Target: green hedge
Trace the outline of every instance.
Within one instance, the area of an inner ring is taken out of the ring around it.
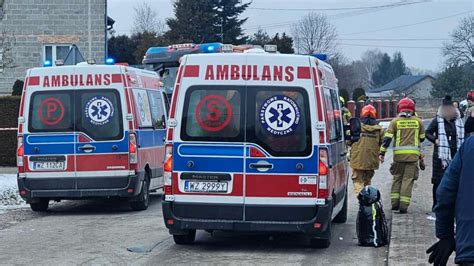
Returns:
[[[16,96],[7,96],[5,97],[0,97],[0,128],[16,128],[18,121],[18,115],[20,103],[20,97]],[[15,158],[17,143],[17,130],[10,130],[6,131],[0,130],[0,166],[16,166],[16,156]]]

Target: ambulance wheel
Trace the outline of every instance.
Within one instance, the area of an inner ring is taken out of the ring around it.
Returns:
[[[189,245],[194,243],[196,234],[196,230],[189,230],[186,234],[182,235],[173,235],[173,237],[175,244],[182,245]]]
[[[346,193],[342,209],[341,210],[336,216],[333,221],[333,222],[338,223],[344,223],[347,221],[348,213],[348,195],[347,190],[346,188]]]
[[[331,243],[331,223],[330,221],[325,232],[324,231],[321,238],[311,238],[310,241],[310,246],[313,248],[318,248],[320,249],[329,247]]]
[[[134,200],[130,201],[130,205],[133,210],[136,211],[140,211],[145,210],[148,208],[149,204],[149,190],[150,182],[148,177],[146,177],[143,182],[142,190],[141,191],[139,195]]]
[[[35,202],[31,202],[30,205],[31,209],[36,212],[43,212],[47,211],[47,210],[49,206],[49,199],[45,198],[42,198]]]

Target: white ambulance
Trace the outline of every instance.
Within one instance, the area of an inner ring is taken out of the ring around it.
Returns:
[[[77,199],[103,197],[124,197],[129,199],[133,210],[142,210],[148,207],[150,190],[155,190],[163,186],[164,139],[166,134],[167,102],[166,96],[160,88],[159,76],[154,72],[116,65],[92,65],[84,63],[76,66],[65,66],[28,69],[19,114],[17,159],[18,171],[18,183],[20,195],[28,202],[34,211],[46,211],[50,200]]]
[[[272,54],[251,51],[240,54],[201,54],[184,56],[179,71],[172,99],[165,153],[165,178],[163,210],[164,221],[177,244],[189,244],[194,241],[196,230],[291,232],[307,234],[313,247],[329,247],[331,237],[331,222],[345,222],[347,215],[347,197],[348,165],[346,159],[341,112],[337,87],[337,80],[330,65],[312,56]]]

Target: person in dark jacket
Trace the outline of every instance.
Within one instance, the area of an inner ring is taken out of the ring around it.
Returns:
[[[465,135],[468,136],[474,136],[474,117],[472,114],[471,117],[468,117],[465,123]]]
[[[433,119],[426,130],[426,138],[435,145],[433,152],[433,166],[432,173],[433,195],[433,209],[436,204],[437,199],[436,194],[436,190],[441,180],[445,170],[461,145],[464,139],[464,125],[459,112],[454,106],[450,96],[446,96],[443,100],[442,105],[438,110],[437,116]]]
[[[456,250],[456,254],[455,263],[463,265],[473,265],[474,261],[474,206],[473,202],[474,180],[474,137],[469,137],[461,147],[450,165],[446,171],[437,190],[438,202],[435,208],[436,218],[436,235],[439,241],[429,248],[426,253],[430,254],[429,262],[438,265],[445,265],[453,251]],[[456,227],[453,223],[456,222]]]

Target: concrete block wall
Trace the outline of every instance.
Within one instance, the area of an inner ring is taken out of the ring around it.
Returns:
[[[28,68],[43,66],[43,45],[48,44],[76,44],[83,55],[86,59],[90,57],[94,59],[99,63],[103,63],[105,56],[106,34],[106,0],[91,0],[92,48],[92,54],[88,55],[88,0],[3,0],[3,15],[0,19],[0,31],[15,35],[16,41],[13,51],[15,68],[7,69],[0,73],[0,94],[10,94],[15,79],[23,79]]]

